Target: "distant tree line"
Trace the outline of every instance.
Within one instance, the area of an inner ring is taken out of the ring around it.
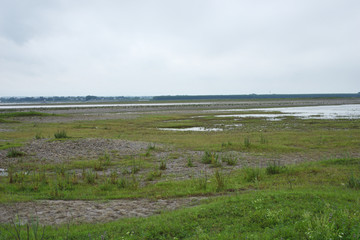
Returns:
[[[5,103],[46,103],[67,102],[103,102],[124,101],[134,101],[149,100],[152,98],[146,97],[134,97],[114,96],[110,97],[94,96],[89,95],[87,96],[63,96],[41,97],[0,97],[0,102]]]
[[[188,95],[166,96],[154,96],[152,100],[160,101],[183,100],[227,100],[250,99],[281,99],[304,98],[360,98],[360,92],[353,94],[265,94],[261,95],[261,94],[238,95]]]
[[[88,95],[89,96],[63,96],[41,97],[0,97],[0,103],[50,103],[73,102],[107,102],[130,101],[147,101],[151,100],[158,101],[165,101],[188,100],[221,100],[262,99],[280,99],[313,98],[360,98],[360,91],[359,93],[337,94],[266,94],[230,95],[188,95],[166,96],[156,96],[152,97],[146,96],[145,97],[139,96],[128,97],[122,96],[113,96],[109,97]]]

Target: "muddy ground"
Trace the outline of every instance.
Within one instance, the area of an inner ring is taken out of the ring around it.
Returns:
[[[35,217],[41,225],[46,225],[82,223],[92,223],[108,222],[128,217],[145,217],[167,211],[178,209],[184,207],[190,207],[198,204],[208,197],[190,197],[186,198],[161,199],[155,200],[146,199],[126,200],[92,201],[74,201],[52,200],[44,200],[32,202],[24,202],[9,204],[0,204],[0,223],[10,223],[18,217],[23,224]]]

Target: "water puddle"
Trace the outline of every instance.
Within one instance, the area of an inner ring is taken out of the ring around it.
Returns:
[[[191,127],[187,128],[159,128],[160,130],[171,131],[188,131],[201,132],[218,131],[223,131],[223,129],[221,128],[213,128],[197,127]]]

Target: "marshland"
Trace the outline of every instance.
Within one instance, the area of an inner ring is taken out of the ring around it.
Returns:
[[[274,100],[175,102],[138,104],[74,105],[18,106],[0,109],[0,239],[217,239],[360,239],[360,98],[346,99],[298,99]]]

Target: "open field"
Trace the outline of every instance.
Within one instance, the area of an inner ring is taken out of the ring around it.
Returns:
[[[360,119],[301,119],[289,115],[278,121],[272,121],[264,117],[256,118],[229,116],[240,112],[230,110],[224,113],[224,109],[243,109],[242,114],[255,113],[254,108],[348,104],[360,104],[360,99],[325,99],[209,102],[209,104],[164,106],[131,106],[121,107],[0,110],[0,224],[0,239],[42,239],[34,235],[44,233],[45,239],[264,239],[360,239]],[[183,131],[187,129],[200,129],[205,131]],[[263,114],[276,114],[275,110]]]

